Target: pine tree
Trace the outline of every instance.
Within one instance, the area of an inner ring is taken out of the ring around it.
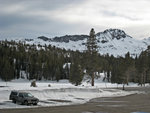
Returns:
[[[91,81],[91,85],[94,86],[94,73],[96,70],[96,64],[95,66],[96,62],[97,50],[98,46],[97,48],[97,42],[95,32],[93,28],[92,28],[90,32],[89,37],[88,36],[86,47],[87,45],[87,51],[86,51],[88,56],[86,57],[88,57],[87,60],[88,64],[87,62],[87,71],[89,75],[90,75],[92,80]]]
[[[98,49],[97,44],[97,42],[95,32],[93,28],[92,28],[90,32],[89,37],[88,36],[86,47],[87,45],[87,52],[92,55],[93,55],[97,53],[97,47]]]
[[[147,70],[148,72],[148,59],[146,51],[143,51],[140,55],[136,63],[136,67],[138,71],[138,79],[139,85],[142,85],[140,86],[144,85],[145,86],[147,76],[146,78],[146,76]]]
[[[80,85],[83,78],[83,73],[81,69],[81,66],[77,63],[79,62],[75,62],[71,64],[70,70],[70,74],[69,81],[77,86]]]

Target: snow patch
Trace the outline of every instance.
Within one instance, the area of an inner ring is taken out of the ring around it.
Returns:
[[[94,87],[90,87],[90,83],[88,83],[84,82],[83,84],[79,86],[75,86],[71,84],[70,84],[68,80],[62,80],[58,82],[54,81],[37,81],[37,83],[36,83],[38,87],[30,87],[30,81],[25,80],[24,82],[23,79],[18,79],[20,80],[14,80],[10,82],[7,82],[7,87],[5,82],[0,81],[0,85],[5,87],[0,87],[0,109],[11,108],[23,108],[49,106],[59,106],[63,105],[80,104],[87,102],[91,99],[93,98],[102,97],[107,97],[122,96],[129,95],[134,93],[138,93],[139,92],[131,91],[129,92],[120,90],[118,89],[110,88],[112,87],[116,87],[118,86],[116,84],[106,83],[98,81],[97,80]],[[37,106],[28,106],[15,104],[10,101],[9,98],[10,93],[12,90],[16,90],[23,91],[31,93],[36,97],[39,98],[40,101]],[[137,86],[136,84],[131,84],[127,87],[132,87]],[[47,87],[50,83],[51,87]],[[122,85],[120,85],[117,87],[122,87]],[[107,89],[106,87],[107,84]]]

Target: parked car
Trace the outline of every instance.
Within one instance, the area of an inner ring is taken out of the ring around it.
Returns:
[[[31,104],[36,105],[37,105],[37,104],[39,101],[39,99],[33,96],[31,93],[23,92],[12,91],[10,95],[10,100],[11,100],[15,103],[27,105]]]

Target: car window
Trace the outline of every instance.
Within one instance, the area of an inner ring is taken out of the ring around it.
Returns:
[[[17,92],[12,92],[12,95],[17,95]]]
[[[33,95],[29,93],[25,93],[24,96],[27,97],[33,97]]]
[[[21,93],[19,93],[19,97],[23,97],[23,94]]]

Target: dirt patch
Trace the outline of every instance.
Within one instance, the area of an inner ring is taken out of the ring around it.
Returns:
[[[9,86],[0,86],[0,88],[7,87]]]
[[[85,100],[82,98],[74,98],[80,100]]]
[[[64,103],[62,102],[67,103],[73,102],[69,100],[65,100],[55,99],[48,99],[48,101],[60,102]]]
[[[5,105],[5,103],[0,103],[0,105]]]
[[[38,102],[49,104],[55,104],[53,102],[45,101],[40,101]]]

